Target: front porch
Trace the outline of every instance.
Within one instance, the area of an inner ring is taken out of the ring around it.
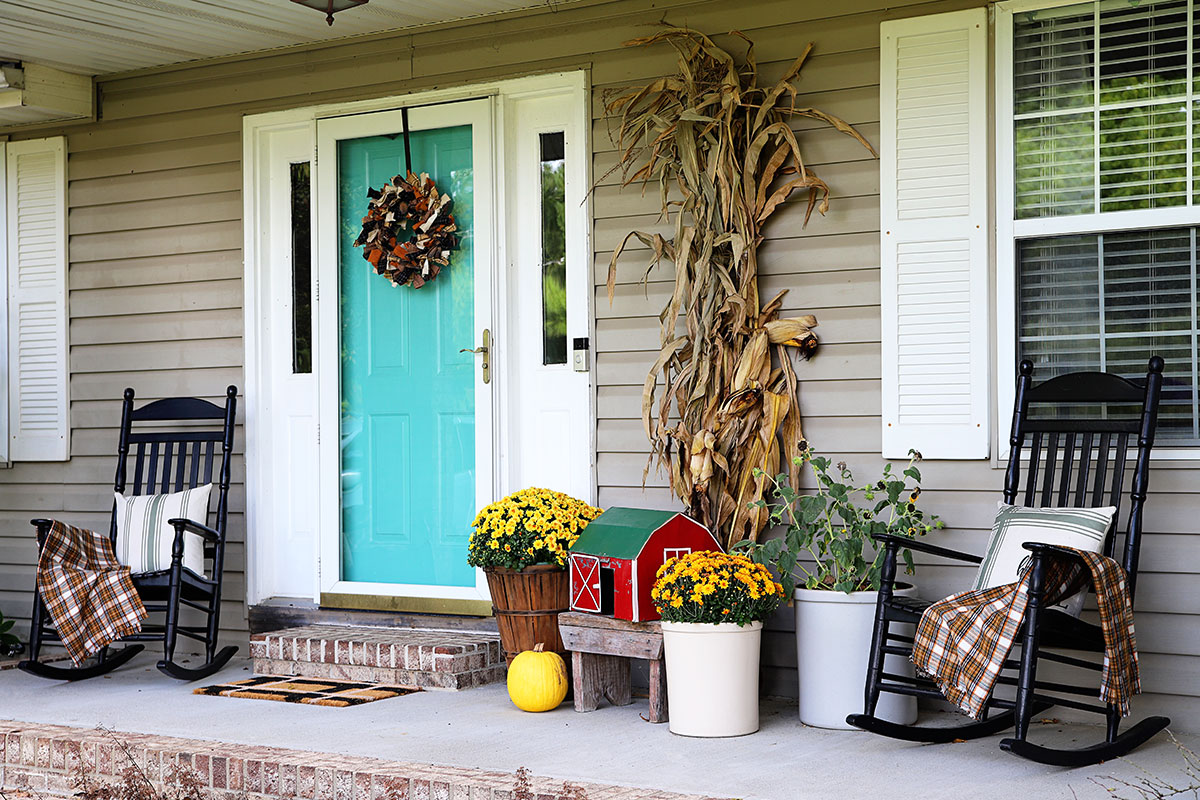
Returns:
[[[3,786],[13,788],[19,775],[51,776],[46,792],[62,786],[63,763],[52,758],[53,746],[39,762],[36,744],[16,745],[19,738],[95,742],[97,724],[111,729],[137,749],[190,753],[194,763],[209,765],[204,777],[217,792],[242,790],[254,799],[272,797],[245,771],[256,760],[328,770],[331,783],[298,781],[292,796],[317,800],[339,800],[337,771],[391,775],[399,779],[400,797],[511,797],[512,773],[522,766],[533,772],[535,790],[545,793],[565,780],[587,785],[589,800],[681,800],[699,797],[736,797],[750,799],[908,797],[960,799],[965,797],[1096,798],[1113,796],[1100,784],[1113,785],[1110,775],[1132,781],[1148,772],[1176,784],[1186,783],[1183,759],[1168,737],[1160,736],[1128,758],[1077,771],[1051,768],[1008,756],[997,748],[998,737],[944,746],[909,745],[860,732],[828,731],[801,725],[793,701],[764,700],[761,731],[739,739],[688,739],[643,721],[647,701],[578,715],[567,703],[553,712],[527,715],[512,706],[501,683],[459,692],[430,691],[348,708],[333,708],[192,695],[193,685],[166,680],[152,667],[155,656],[144,653],[124,668],[94,681],[56,685],[11,669],[0,672],[0,732],[9,734]],[[1035,737],[1065,744],[1099,739],[1092,726],[1054,722],[1036,724]],[[213,682],[249,676],[249,659],[235,659]],[[239,771],[213,775],[209,758],[224,758]],[[345,783],[346,798],[356,798],[367,790]],[[1200,746],[1197,736],[1180,740],[1193,750]]]

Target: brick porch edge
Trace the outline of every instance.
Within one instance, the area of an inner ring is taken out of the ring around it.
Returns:
[[[113,781],[128,764],[121,742],[158,788],[175,764],[192,766],[215,800],[376,800],[387,797],[396,800],[513,800],[514,777],[512,773],[277,748],[81,728],[0,720],[0,744],[4,744],[0,772],[0,789],[25,789],[48,797],[67,798],[75,792],[71,782],[82,761],[99,780]],[[717,800],[693,795],[573,781],[587,791],[587,800]],[[536,800],[555,800],[563,781],[533,776],[531,784]]]

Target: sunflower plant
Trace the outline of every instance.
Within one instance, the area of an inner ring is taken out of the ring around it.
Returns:
[[[784,596],[782,587],[765,567],[740,554],[727,554],[715,551],[698,551],[676,558],[671,558],[658,570],[651,596],[663,620],[670,622],[709,623],[734,623],[741,625],[764,620],[774,612]]]
[[[881,479],[859,484],[845,462],[833,463],[802,443],[801,455],[796,460],[797,467],[811,466],[816,480],[815,491],[802,493],[793,486],[785,472],[770,479],[774,497],[773,502],[758,501],[768,510],[772,525],[784,527],[784,536],[763,542],[741,541],[734,547],[747,554],[757,563],[768,564],[778,572],[788,597],[796,586],[847,592],[879,589],[884,549],[874,547],[873,535],[886,533],[912,539],[944,527],[942,520],[919,507],[921,473],[917,465],[921,458],[920,453],[910,449],[908,465],[897,471],[890,462],[884,464]],[[908,574],[915,572],[911,550],[900,550]]]
[[[480,511],[474,521],[468,549],[468,564],[477,567],[500,567],[519,570],[534,564],[566,565],[569,549],[589,522],[601,514],[603,510],[563,493],[543,488],[527,488],[519,491],[487,506]]]

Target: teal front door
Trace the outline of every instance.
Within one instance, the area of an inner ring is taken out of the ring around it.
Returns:
[[[405,170],[405,142],[398,112],[367,115],[356,124],[338,119],[339,127],[367,134],[335,138],[336,160],[338,315],[338,410],[340,505],[340,581],[344,587],[369,586],[372,592],[431,598],[476,598],[480,576],[465,562],[471,522],[490,485],[487,453],[490,406],[477,347],[487,323],[490,260],[480,257],[481,229],[490,225],[486,101],[473,101],[411,111],[409,140],[413,172],[426,172],[452,200],[461,243],[437,278],[418,289],[394,285],[376,272],[353,245],[366,207],[368,187],[377,189]]]

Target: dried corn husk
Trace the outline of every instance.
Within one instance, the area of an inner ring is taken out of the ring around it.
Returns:
[[[740,61],[697,30],[669,27],[653,35],[627,42],[628,47],[669,43],[677,52],[678,73],[605,97],[624,184],[658,185],[663,217],[673,222],[673,236],[631,230],[612,254],[607,283],[610,303],[614,293],[618,260],[634,240],[651,249],[648,270],[660,262],[674,265],[674,292],[661,313],[661,348],[643,388],[642,417],[652,454],[646,468],[664,467],[676,495],[686,504],[691,515],[717,532],[725,544],[757,537],[767,522],[766,511],[752,505],[762,497],[768,482],[754,471],[793,473],[803,434],[793,356],[807,359],[817,350],[814,316],[780,318],[784,292],[763,305],[759,297],[757,255],[765,227],[797,190],[807,190],[803,221],[828,209],[830,188],[805,164],[790,118],[817,119],[876,151],[849,123],[817,109],[795,107],[795,82],[812,49],[811,43],[775,85],[759,86],[753,44],[738,32],[731,33],[748,43]]]

